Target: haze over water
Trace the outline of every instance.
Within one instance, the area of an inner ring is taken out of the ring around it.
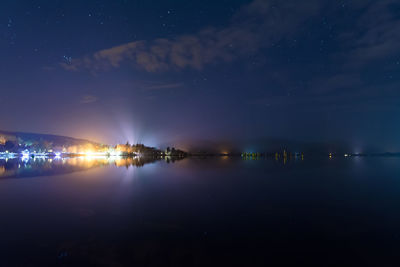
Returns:
[[[293,160],[286,163],[270,159],[246,160],[240,158],[215,157],[206,159],[190,158],[174,162],[159,161],[143,165],[124,159],[113,161],[100,159],[84,160],[66,160],[62,163],[56,161],[39,164],[32,161],[21,163],[26,172],[10,172],[18,169],[18,160],[0,160],[0,226],[0,266],[41,265],[86,266],[104,264],[108,266],[132,265],[143,266],[189,266],[226,265],[255,266],[309,263],[324,265],[349,263],[378,266],[388,266],[395,261],[399,246],[400,200],[400,158],[346,158]]]

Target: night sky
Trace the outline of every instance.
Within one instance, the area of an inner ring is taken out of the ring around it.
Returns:
[[[253,140],[272,137],[293,140],[330,142],[347,142],[360,151],[369,146],[377,146],[386,151],[400,151],[400,2],[395,0],[312,1],[232,0],[171,1],[97,0],[77,1],[57,0],[39,1],[5,0],[0,7],[0,47],[1,51],[0,76],[0,129],[6,130],[57,134],[90,139],[111,144],[128,141],[157,146],[170,142],[178,145],[189,140]]]

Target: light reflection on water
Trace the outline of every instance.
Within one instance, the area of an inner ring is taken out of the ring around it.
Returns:
[[[281,160],[258,158],[254,160],[226,157],[188,158],[170,165],[165,159],[153,163],[136,158],[112,158],[30,159],[26,162],[20,159],[0,160],[0,177],[38,177],[34,179],[0,179],[0,266],[204,266],[211,266],[214,261],[223,266],[297,266],[299,262],[314,263],[328,262],[330,266],[341,266],[350,259],[350,266],[393,266],[392,262],[397,259],[400,230],[400,160],[396,158],[348,158],[289,160],[285,163]],[[248,263],[251,258],[256,264]]]
[[[91,169],[108,165],[113,165],[117,167],[123,167],[127,168],[134,167],[141,167],[147,164],[160,160],[165,160],[158,158],[130,157],[112,157],[90,156],[84,156],[82,157],[73,157],[69,158],[63,157],[36,157],[32,158],[28,157],[12,158],[0,158],[0,178],[16,178],[63,174]]]

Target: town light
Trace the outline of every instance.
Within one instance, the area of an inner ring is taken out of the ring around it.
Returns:
[[[22,157],[29,157],[30,153],[28,150],[23,150],[25,151],[22,151],[21,155],[22,153]]]

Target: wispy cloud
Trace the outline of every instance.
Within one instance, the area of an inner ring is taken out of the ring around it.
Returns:
[[[249,104],[257,104],[261,107],[272,109],[286,108],[295,106],[304,111],[309,110],[311,112],[328,110],[329,111],[343,110],[350,111],[398,111],[398,96],[399,80],[393,74],[393,79],[388,78],[398,67],[400,40],[400,19],[398,11],[400,7],[400,3],[395,0],[354,0],[347,3],[344,8],[335,1],[325,1],[322,16],[328,20],[342,20],[343,24],[338,23],[332,44],[338,44],[338,49],[326,54],[322,65],[317,65],[310,64],[305,66],[316,73],[310,76],[304,75],[300,83],[298,78],[286,67],[271,70],[267,75],[283,90],[275,94],[271,93],[268,97],[255,99]],[[298,86],[305,90],[297,90],[295,98],[286,93],[286,88]],[[272,75],[276,70],[277,76]]]
[[[311,92],[317,94],[328,94],[338,90],[348,90],[352,88],[358,88],[363,85],[362,81],[359,74],[353,73],[337,73],[339,74],[332,75],[328,77],[319,77],[315,78],[310,82]]]
[[[153,82],[143,85],[142,88],[144,90],[157,90],[168,89],[172,89],[179,88],[184,86],[184,83],[164,83]]]
[[[400,6],[398,0],[382,0],[378,1],[361,1],[354,7],[358,10],[363,11],[361,16],[357,20],[356,25],[355,25],[341,35],[341,40],[344,45],[344,50],[346,51],[347,61],[348,65],[355,67],[369,63],[375,60],[379,60],[393,54],[397,53],[400,46],[400,21],[398,13],[393,10],[397,5],[397,11]],[[354,26],[358,30],[354,31]]]
[[[85,95],[81,96],[81,97],[79,101],[82,104],[86,104],[93,103],[98,101],[98,97],[97,97],[93,95]]]
[[[91,72],[105,71],[119,67],[123,64],[130,64],[137,68],[150,72],[156,72],[189,68],[199,70],[203,69],[206,65],[224,62],[230,62],[257,54],[262,48],[267,47],[274,42],[291,34],[301,23],[312,15],[318,13],[318,0],[305,0],[299,5],[297,1],[291,0],[284,1],[262,0],[254,0],[253,2],[245,6],[233,17],[229,26],[222,28],[206,28],[194,34],[183,35],[168,39],[162,38],[151,41],[135,41],[99,51],[61,64],[64,69],[71,71],[87,70]]]

